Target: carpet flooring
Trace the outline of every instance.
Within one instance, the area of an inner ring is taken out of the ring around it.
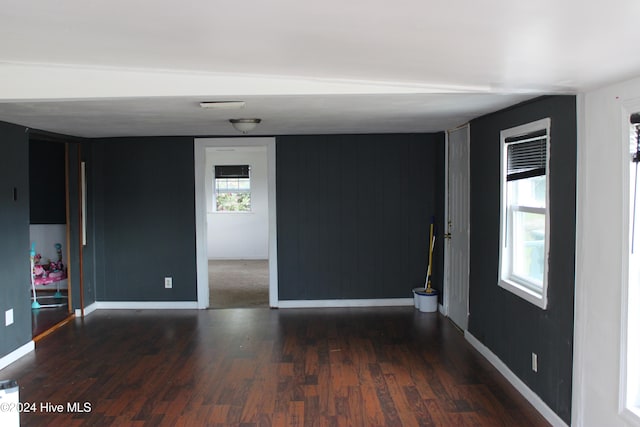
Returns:
[[[209,260],[209,272],[210,308],[238,308],[269,307],[269,273],[267,260]]]

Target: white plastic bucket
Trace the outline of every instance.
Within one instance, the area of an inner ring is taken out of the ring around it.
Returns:
[[[0,412],[0,425],[8,427],[19,426],[20,424],[20,414],[18,406],[19,404],[19,390],[17,382],[14,380],[0,380],[0,405],[2,409]]]
[[[418,307],[421,312],[436,312],[438,305],[438,291],[432,288],[430,294],[422,288],[420,291],[414,292],[418,300]]]
[[[414,301],[414,307],[417,309],[419,309],[419,301],[418,297],[417,292],[421,291],[425,291],[423,287],[417,287],[419,288],[415,288],[412,290]]]

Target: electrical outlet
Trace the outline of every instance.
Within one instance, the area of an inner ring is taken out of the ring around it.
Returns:
[[[532,352],[532,357],[531,361],[532,365],[532,370],[533,372],[537,372],[538,370],[538,361],[537,354]]]
[[[13,309],[8,309],[10,310],[5,311],[5,326],[8,326],[14,323],[14,318]]]
[[[168,289],[172,288],[172,277],[165,277],[164,280],[165,288]]]

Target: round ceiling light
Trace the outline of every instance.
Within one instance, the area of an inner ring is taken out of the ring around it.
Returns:
[[[261,119],[255,118],[248,119],[230,119],[229,121],[233,126],[237,130],[245,134],[254,129],[261,121]]]

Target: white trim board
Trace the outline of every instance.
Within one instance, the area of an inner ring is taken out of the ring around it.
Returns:
[[[32,340],[15,350],[0,359],[0,370],[3,369],[34,350],[35,348],[35,344],[33,340]]]
[[[277,306],[279,308],[325,308],[358,307],[373,307],[396,306],[414,306],[414,298],[391,298],[389,299],[346,299],[324,300],[284,300],[278,301]]]
[[[278,301],[274,308],[313,308],[368,307],[401,306],[414,306],[414,298],[392,298],[390,299],[347,299],[325,300],[294,300]],[[84,312],[86,316],[97,310],[119,309],[126,310],[151,309],[199,309],[200,307],[197,301],[97,301],[85,308]],[[77,317],[81,317],[81,310],[76,308],[75,313]]]
[[[448,317],[448,315],[443,304],[438,304],[438,309],[439,313],[446,317]]]
[[[85,316],[96,310],[122,309],[125,310],[168,309],[198,309],[199,307],[197,301],[98,301],[85,308]],[[76,310],[77,314],[81,310]]]
[[[536,394],[521,380],[488,348],[470,333],[465,330],[464,335],[467,341],[499,371],[516,389],[551,425],[558,427],[567,427],[567,424]]]
[[[96,302],[94,302],[84,308],[84,317],[86,317],[97,309]],[[83,310],[81,309],[75,309],[75,315],[78,319],[83,317]]]

